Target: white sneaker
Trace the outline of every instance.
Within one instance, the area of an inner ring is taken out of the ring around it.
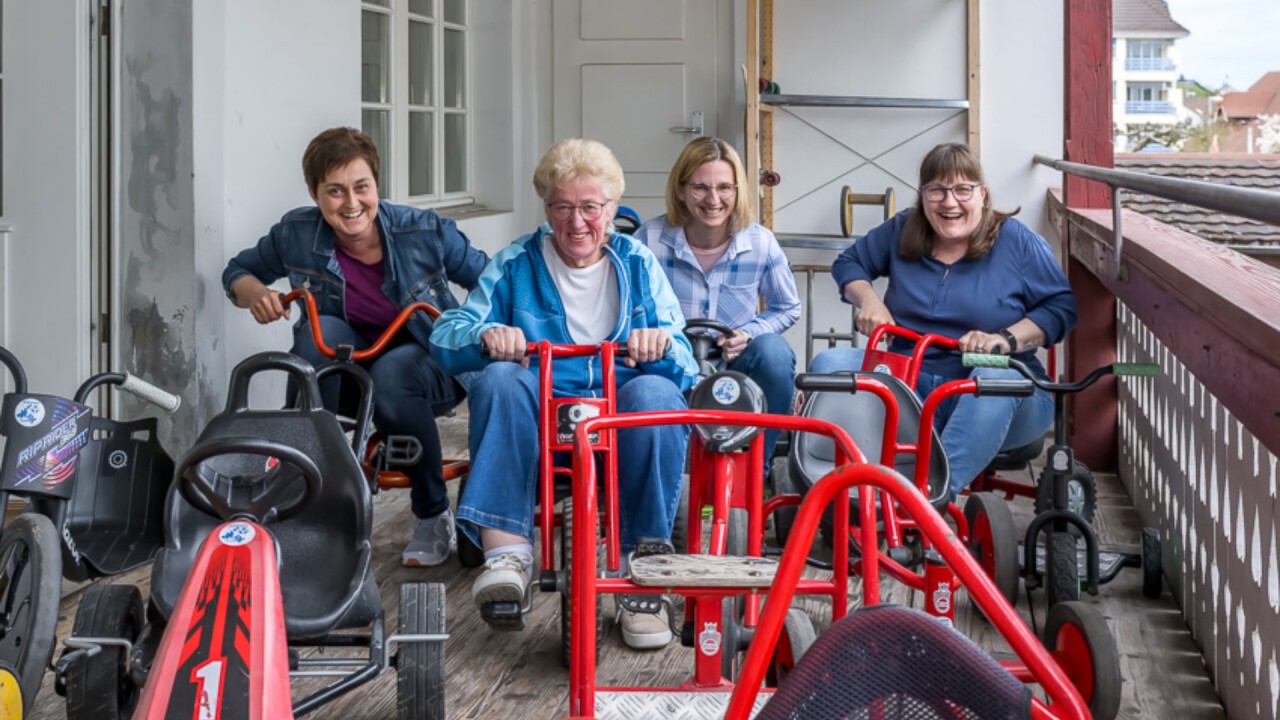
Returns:
[[[517,553],[503,553],[486,561],[484,570],[472,585],[473,598],[478,608],[493,602],[511,602],[522,603],[531,580],[532,557]]]
[[[639,613],[623,610],[621,620],[622,636],[626,645],[633,649],[654,649],[664,647],[672,641],[673,637],[668,620],[668,609],[665,603],[658,613]]]
[[[444,512],[432,518],[418,518],[412,539],[406,546],[402,554],[402,565],[410,567],[432,567],[440,565],[447,561],[450,554],[456,547],[456,533],[453,516],[447,508]]]

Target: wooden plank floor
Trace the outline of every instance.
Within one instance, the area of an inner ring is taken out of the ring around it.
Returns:
[[[375,500],[375,561],[390,634],[395,630],[400,583],[424,581],[447,584],[447,705],[449,718],[561,718],[567,713],[567,672],[559,665],[559,596],[537,592],[526,630],[519,634],[493,632],[480,620],[469,593],[478,570],[464,570],[454,560],[436,569],[406,569],[399,566],[399,553],[413,525],[405,491],[382,492]],[[1097,604],[1118,640],[1124,681],[1121,718],[1178,718],[1182,720],[1217,720],[1226,716],[1169,592],[1156,601],[1142,598],[1140,574],[1130,569],[1089,600]],[[693,652],[674,643],[661,651],[633,652],[623,646],[617,629],[611,622],[599,670],[601,682],[624,685],[676,685],[689,675]],[[396,688],[393,670],[313,713],[309,717],[349,720],[353,718],[395,719]],[[1126,495],[1114,477],[1100,476],[1097,529],[1106,542],[1136,544],[1141,534]],[[1002,651],[1004,643],[962,597],[957,604],[957,626],[985,647]],[[32,720],[64,717],[64,701],[52,691],[52,674],[47,674]],[[465,451],[465,420],[462,416],[441,421],[447,451]],[[830,623],[830,605],[817,599],[797,602],[809,611],[820,629]],[[71,591],[64,600],[58,638],[69,633],[80,591]],[[886,581],[886,598],[920,607],[916,594]],[[1022,498],[1013,502],[1016,524],[1023,528],[1031,514],[1031,501]],[[138,584],[146,592],[147,572],[138,572],[114,580]],[[1036,620],[1043,624],[1043,597],[1037,592]],[[1018,605],[1025,619],[1030,620],[1025,598]],[[305,685],[295,681],[295,699]]]

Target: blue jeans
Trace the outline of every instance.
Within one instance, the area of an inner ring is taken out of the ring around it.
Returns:
[[[795,353],[781,334],[765,333],[753,338],[739,357],[727,365],[727,369],[740,372],[751,378],[763,391],[769,413],[786,415],[790,414],[794,389],[795,363]],[[766,477],[769,470],[769,460],[772,456],[780,431],[776,429],[767,429],[764,434],[764,452]]]
[[[538,379],[536,372],[510,362],[495,362],[487,366],[469,386],[471,468],[457,514],[458,528],[480,547],[480,528],[491,528],[532,539],[539,491],[538,474]],[[617,432],[618,481],[621,535],[620,550],[630,552],[639,538],[669,538],[680,498],[682,475],[689,429],[684,424],[623,429]],[[665,377],[641,374],[617,389],[618,413],[686,409],[687,405],[678,387]]]
[[[460,402],[462,394],[454,379],[441,368],[424,348],[405,333],[401,334],[408,340],[391,346],[372,360],[359,363],[370,375],[373,382],[374,425],[382,435],[407,435],[417,438],[422,447],[422,455],[418,463],[404,470],[411,483],[411,509],[417,518],[433,517],[448,509],[449,504],[442,472],[442,450],[435,418],[448,412]],[[325,343],[331,347],[347,344],[361,350],[372,344],[339,317],[320,315],[320,325]],[[307,324],[295,328],[292,352],[318,368],[332,362],[315,347]],[[340,376],[322,381],[321,390],[324,408],[337,412],[342,406]],[[296,390],[291,380],[286,401],[291,408],[296,402]]]
[[[958,493],[968,486],[1000,452],[1023,446],[1044,435],[1053,424],[1053,399],[1051,393],[1038,389],[1033,396],[1022,398],[1000,397],[979,397],[969,394],[952,397],[941,404],[935,417],[935,426],[940,432],[940,441],[948,459],[952,492]],[[861,369],[864,350],[857,348],[834,348],[819,353],[812,361],[811,372],[826,373]],[[916,389],[917,396],[924,398],[941,385],[953,379],[921,372]],[[968,377],[1020,379],[1024,376],[1011,369],[976,368]]]

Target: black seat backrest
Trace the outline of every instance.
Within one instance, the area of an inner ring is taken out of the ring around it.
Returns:
[[[872,717],[924,720],[961,717],[973,720],[1012,720],[1031,717],[1031,691],[968,638],[920,610],[898,606],[880,605],[858,609],[836,622],[806,651],[758,715],[757,720],[801,718],[808,720],[836,720],[841,718]]]
[[[287,631],[291,639],[320,636],[336,628],[366,625],[378,608],[366,607],[370,580],[372,506],[369,487],[359,463],[335,415],[323,409],[314,369],[302,359],[279,351],[253,355],[233,369],[226,409],[210,420],[197,442],[224,437],[256,437],[296,448],[316,462],[323,480],[321,491],[297,515],[267,525],[278,546]],[[221,522],[187,503],[176,489],[170,493],[166,518],[166,546],[158,555],[153,574],[153,600],[166,617],[175,603],[203,538]],[[228,491],[255,494],[254,480],[265,472],[264,459],[259,455],[233,454],[213,457],[195,466],[204,478],[218,477]],[[286,409],[253,409],[248,406],[248,387],[253,375],[268,370],[283,370],[291,375],[299,388],[298,407]],[[298,488],[281,496],[284,503],[302,491],[302,479],[294,478]]]
[[[690,409],[718,410],[757,413],[767,412],[767,405],[763,392],[755,382],[740,372],[727,370],[715,373],[702,380],[693,390],[689,400]],[[709,451],[718,453],[731,452],[748,446],[761,429],[753,426],[734,426],[710,424],[697,424],[693,428]]]
[[[845,429],[870,462],[880,464],[885,418],[885,405],[879,397],[870,392],[845,393],[833,392],[816,392],[808,395],[800,413],[804,416],[826,420]],[[791,448],[789,466],[792,474],[801,490],[809,488],[835,467],[835,444],[829,437],[812,433],[797,433]],[[922,405],[914,391],[897,377],[883,373],[857,372],[856,377],[874,379],[888,388],[896,399],[899,412],[896,442],[915,445],[919,433]],[[927,497],[940,511],[950,499],[949,466],[936,431],[932,433]],[[893,468],[909,480],[914,479],[917,457],[915,453],[900,453],[895,458]],[[856,487],[850,491],[856,495]]]

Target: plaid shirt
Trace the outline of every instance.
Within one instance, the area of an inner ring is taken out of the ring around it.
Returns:
[[[636,237],[648,246],[669,278],[686,318],[714,319],[754,337],[764,333],[782,333],[799,319],[801,307],[793,275],[785,255],[772,232],[756,222],[733,235],[727,251],[708,272],[704,272],[688,245],[683,228],[669,226],[664,214],[646,222],[636,233]],[[759,310],[761,299],[765,309]]]

